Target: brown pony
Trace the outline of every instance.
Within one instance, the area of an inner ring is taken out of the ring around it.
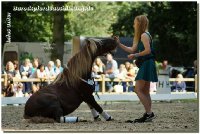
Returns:
[[[94,82],[91,77],[92,65],[97,56],[101,56],[114,50],[117,46],[117,42],[112,38],[108,38],[94,39],[90,38],[85,40],[81,49],[76,55],[71,58],[67,65],[64,69],[63,72],[58,75],[54,82],[47,86],[41,89],[32,95],[28,100],[25,105],[24,116],[25,119],[32,119],[32,120],[40,118],[41,120],[37,122],[46,122],[43,120],[48,119],[55,121],[60,122],[60,118],[71,113],[78,108],[83,101],[88,104],[91,110],[94,119],[99,119],[99,113],[106,121],[112,120],[112,117],[104,111],[94,98],[93,94],[94,88]],[[52,121],[47,121],[48,123]]]

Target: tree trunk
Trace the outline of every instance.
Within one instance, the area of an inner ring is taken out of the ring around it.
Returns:
[[[61,63],[63,63],[63,59],[64,47],[64,11],[54,11],[53,14],[54,14],[53,25],[53,43],[55,43],[54,46],[55,44],[52,54],[52,60],[60,59],[61,61]],[[64,5],[64,3],[62,2],[54,2],[54,7],[63,7]]]

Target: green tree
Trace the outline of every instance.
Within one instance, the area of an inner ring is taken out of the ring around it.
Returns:
[[[117,22],[110,27],[115,35],[123,36],[127,36],[129,37],[133,36],[133,20],[135,16],[142,14],[146,14],[150,21],[150,25],[149,30],[153,36],[154,42],[154,47],[156,48],[157,60],[161,61],[165,59],[169,60],[170,63],[175,66],[192,66],[193,61],[197,58],[197,2],[131,2],[127,3],[125,2],[120,5],[122,6],[118,14],[119,18]]]
[[[69,28],[66,34],[69,36],[94,36],[92,37],[97,36],[101,37],[106,36],[110,36],[112,35],[112,31],[109,29],[111,24],[117,21],[117,13],[119,9],[118,7],[120,7],[114,2],[70,2],[66,4],[69,6],[83,7],[81,6],[87,7],[91,7],[95,10],[81,12],[79,11],[70,12],[65,16],[69,22],[69,27],[67,26],[65,26]]]
[[[51,3],[43,2],[2,2],[2,43],[4,44],[6,41],[5,35],[7,34],[6,20],[7,14],[9,11],[11,14],[11,40],[13,42],[29,42],[48,41],[52,41],[52,14],[49,12],[41,12],[21,11],[13,11],[13,8],[17,6],[18,7],[40,6],[46,6],[51,5]]]
[[[57,58],[61,60],[61,61],[63,60],[64,46],[64,11],[54,11],[56,12],[52,12],[54,13],[53,30],[53,41],[55,44],[52,55],[52,59],[55,60]],[[54,2],[54,7],[63,7],[64,5],[64,3],[62,2]]]

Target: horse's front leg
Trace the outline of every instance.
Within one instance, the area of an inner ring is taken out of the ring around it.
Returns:
[[[102,119],[99,118],[99,114],[92,106],[87,103],[87,104],[91,111],[92,115],[94,119],[94,121],[100,121]]]
[[[82,94],[83,101],[87,103],[91,109],[91,112],[94,112],[91,114],[95,114],[92,116],[95,116],[95,118],[98,113],[107,121],[113,120],[113,119],[107,112],[103,111],[102,107],[97,103],[93,95],[92,96],[93,90],[93,86],[90,85],[86,83],[82,83],[82,87],[83,89],[81,90]]]
[[[91,94],[87,94],[89,95],[84,95],[83,98],[84,102],[86,102],[89,106],[90,104],[91,109],[92,107],[91,112],[94,112],[94,116],[98,114],[99,113],[106,121],[110,121],[114,119],[105,111],[101,108],[101,107],[96,101],[93,95]]]

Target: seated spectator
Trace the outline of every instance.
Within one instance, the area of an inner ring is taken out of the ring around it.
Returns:
[[[92,69],[92,78],[97,78],[97,79],[101,77],[101,76],[99,73],[98,75],[99,69],[97,65],[94,65]],[[101,84],[97,81],[95,81],[95,91],[98,92],[100,87],[99,85]]]
[[[94,61],[94,66],[95,64],[98,68],[98,71],[96,71],[100,74],[103,73],[105,69],[105,65],[103,63],[100,58],[96,58],[95,63]]]
[[[117,75],[117,79],[118,78],[123,81],[125,78],[126,80],[127,75],[127,71],[125,65],[124,64],[120,64],[119,70],[119,74]],[[126,82],[121,82],[121,83],[123,87],[123,92],[126,92],[126,88],[127,86]]]
[[[31,75],[31,78],[37,78],[41,79],[41,82],[37,83],[39,82],[34,82],[32,86],[33,93],[37,92],[42,86],[46,86],[47,84],[48,83],[42,81],[46,79],[47,79],[47,74],[45,70],[45,68],[43,64],[42,64],[38,66],[38,69],[34,72],[35,73]]]
[[[14,94],[14,89],[13,91],[14,87],[13,81],[8,81],[8,83],[7,88],[6,86],[4,90],[3,93],[4,91],[4,96],[7,97],[12,97]]]
[[[19,69],[19,63],[16,59],[13,63],[14,65],[14,69],[16,73],[15,76],[16,77],[20,79],[21,77]]]
[[[10,61],[8,61],[5,68],[4,73],[5,74],[7,74],[8,78],[9,79],[13,79],[11,78],[15,77],[16,73],[14,66],[14,64]]]
[[[39,65],[39,59],[38,58],[34,58],[33,61],[32,65],[32,69],[31,74],[33,74],[37,69]]]
[[[129,67],[133,69],[133,71],[135,71],[135,76],[136,76],[139,70],[139,69],[136,65],[134,60],[133,63],[134,64],[129,65],[132,67]]]
[[[125,62],[125,67],[128,72],[130,68],[130,62],[126,61],[128,62]]]
[[[156,84],[158,82],[150,82],[150,92],[156,92],[157,91]]]
[[[129,76],[130,79],[135,78],[136,74],[135,72],[136,72],[133,64],[130,64],[129,71],[128,69],[127,76]]]
[[[102,76],[98,73],[99,71],[99,70],[98,66],[94,65],[92,68],[92,77],[95,78],[100,78]]]
[[[122,79],[122,80],[126,78],[127,74],[127,71],[124,64],[120,64],[118,76],[117,74],[117,78]]]
[[[24,65],[21,65],[20,70],[21,75],[22,79],[26,79],[30,76],[32,72],[32,68],[30,66],[30,59],[26,58],[24,62]],[[24,86],[23,93],[30,93],[31,91],[31,83],[29,82],[23,82],[23,88]]]
[[[47,77],[50,79],[55,79],[56,77],[56,72],[54,70],[54,62],[53,61],[49,61],[47,67],[45,67],[45,70],[47,74]]]
[[[14,88],[14,96],[17,97],[24,97],[24,95],[22,91],[23,91],[23,84],[21,83],[19,83],[15,85]]]
[[[178,74],[177,77],[177,81],[174,82],[171,89],[172,89],[173,92],[186,92],[186,85],[184,81],[182,81],[183,77],[183,75],[182,74]]]
[[[61,62],[58,58],[55,62],[55,66],[54,70],[56,74],[56,76],[61,72],[63,71],[63,67],[61,67]]]
[[[8,78],[8,86],[6,87],[4,91],[6,93],[4,93],[6,97],[9,97],[14,95],[14,86],[19,83],[15,82],[14,84],[13,79],[15,77],[19,77],[19,74],[17,74],[17,70],[16,72],[14,64],[10,61],[8,61],[6,65],[6,67],[4,71],[4,74],[7,74]]]
[[[131,80],[132,81],[128,83],[128,92],[133,92],[134,90],[134,85],[133,87],[134,82],[133,84],[136,74],[138,68],[133,65],[135,64],[130,64],[129,67],[129,69],[127,73],[127,78]]]
[[[118,70],[118,65],[116,61],[117,60],[114,60],[112,55],[111,54],[107,54],[107,62],[105,70],[105,75],[106,77],[111,79],[111,82],[107,81],[106,82],[106,87],[107,91],[112,92],[113,90],[114,83],[115,84],[117,84],[113,82],[114,78],[116,78],[118,73],[117,74]]]

